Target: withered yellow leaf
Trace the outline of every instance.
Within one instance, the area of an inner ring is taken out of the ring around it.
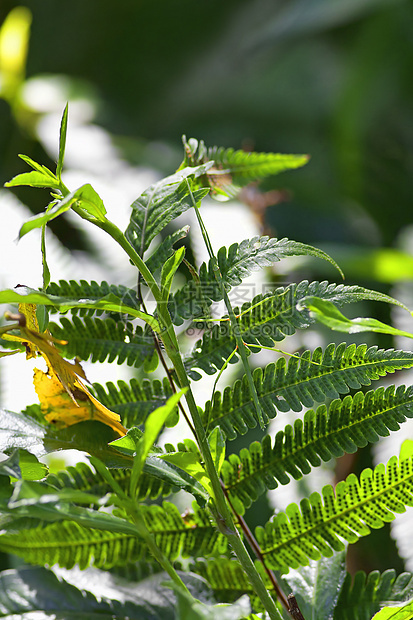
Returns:
[[[77,376],[87,379],[80,364],[76,361],[72,363],[64,359],[54,344],[66,344],[66,342],[56,339],[47,331],[40,333],[38,329],[38,324],[36,314],[36,305],[32,304],[19,304],[19,314],[15,315],[6,312],[7,319],[18,319],[18,326],[10,326],[13,328],[18,327],[20,334],[19,336],[8,333],[1,334],[3,338],[8,340],[22,342],[26,348],[26,358],[29,359],[39,354],[43,356],[46,361],[48,368],[52,368],[55,373],[68,394],[72,396],[72,394]]]
[[[40,401],[42,411],[47,421],[59,428],[66,427],[87,420],[97,420],[109,426],[122,437],[127,431],[120,422],[120,416],[106,408],[90,393],[80,379],[76,378],[74,384],[71,396],[64,388],[56,374],[49,368],[47,373],[38,369],[34,369],[34,386]]]

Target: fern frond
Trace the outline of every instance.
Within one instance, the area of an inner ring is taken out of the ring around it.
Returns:
[[[107,383],[105,387],[98,384],[93,385],[97,398],[104,406],[121,415],[122,419],[124,425],[129,428],[143,424],[149,414],[158,407],[163,406],[168,398],[172,395],[172,390],[168,381],[165,377],[163,381],[143,379],[140,383],[137,379],[132,378],[129,383],[119,380],[116,385],[111,382]]]
[[[334,612],[334,620],[370,620],[383,604],[393,602],[400,602],[408,600],[413,594],[413,577],[411,573],[403,573],[396,577],[396,573],[392,568],[381,573],[374,571],[367,575],[361,571],[355,574],[353,584],[350,574],[346,575]]]
[[[116,360],[117,364],[121,364],[125,362],[130,366],[139,367],[143,365],[150,365],[153,357],[157,355],[152,334],[147,328],[143,329],[139,326],[135,327],[130,323],[115,321],[111,318],[101,319],[97,318],[73,316],[71,320],[61,316],[61,325],[50,323],[49,328],[54,337],[67,342],[65,345],[59,345],[65,356],[70,358],[77,357],[83,360],[90,360],[94,362],[112,362]]]
[[[213,591],[216,598],[222,602],[232,602],[244,594],[248,594],[250,598],[252,607],[255,611],[259,612],[264,611],[262,604],[253,587],[250,580],[240,565],[236,560],[223,557],[206,560],[198,560],[195,564],[191,566],[191,571],[203,577],[208,583]],[[260,562],[256,562],[256,567],[261,576],[268,591],[274,596],[274,590],[272,585]]]
[[[0,535],[0,549],[17,555],[27,562],[52,565],[56,563],[65,568],[72,568],[77,563],[82,570],[92,564],[99,568],[107,568],[135,561],[146,556],[148,552],[142,540],[131,535],[103,530],[90,529],[71,521],[64,521],[35,528]],[[178,557],[193,557],[207,555],[218,555],[227,552],[227,539],[223,534],[219,533],[212,523],[208,511],[198,508],[192,513],[181,516],[175,505],[166,502],[161,506],[141,506],[145,523],[149,531],[154,534],[155,540],[160,549],[169,559],[174,560]]]
[[[259,352],[259,345],[271,347],[276,343],[293,334],[298,329],[305,329],[315,322],[308,311],[300,306],[300,301],[314,292],[314,296],[330,301],[338,306],[359,301],[363,299],[395,303],[392,298],[362,287],[331,284],[327,282],[313,282],[303,281],[298,284],[292,284],[286,287],[279,287],[272,293],[257,296],[250,302],[243,304],[240,311],[237,307],[233,310],[239,317],[238,324],[244,343],[254,345],[250,351]],[[186,358],[185,364],[191,377],[196,380],[202,377],[194,368],[199,368],[208,374],[213,374],[222,367],[225,361],[236,347],[236,340],[232,332],[229,320],[221,320],[221,322],[205,333],[202,339],[196,343],[193,350]],[[231,361],[236,362],[238,358],[236,354]]]
[[[184,135],[183,139],[185,158],[182,166],[194,166],[214,160],[214,166],[207,171],[207,178],[212,189],[230,196],[236,194],[239,188],[253,181],[291,169],[299,168],[308,162],[308,155],[287,155],[271,153],[259,153],[220,147],[206,147],[203,141],[192,138],[187,141]]]
[[[206,164],[192,168],[185,168],[170,176],[165,178],[151,186],[140,195],[131,206],[132,210],[130,222],[125,232],[126,237],[141,257],[145,253],[154,237],[164,229],[168,223],[192,207],[193,205],[186,180],[192,177],[198,177],[205,173],[210,165]],[[208,189],[194,189],[192,193],[194,198],[197,203],[208,193]]]
[[[64,470],[55,474],[48,474],[46,483],[60,490],[69,488],[88,492],[100,497],[112,492],[112,489],[105,479],[97,472],[92,471],[90,467],[85,463],[80,462],[75,467],[69,466]],[[171,493],[173,489],[169,483],[154,476],[144,471],[139,480],[137,488],[137,499],[142,501],[148,498],[154,500],[161,496],[165,497]],[[111,469],[111,475],[123,490],[128,494],[131,473],[131,469]]]
[[[341,456],[345,453],[353,453],[359,448],[378,440],[380,436],[387,436],[392,431],[398,430],[405,419],[413,417],[413,386],[407,388],[390,386],[386,389],[380,387],[376,390],[345,397],[343,401],[337,399],[331,403],[328,409],[323,404],[315,411],[311,410],[307,411],[303,420],[297,419],[293,427],[288,425],[276,435],[273,446],[269,435],[265,436],[261,443],[253,442],[248,449],[242,449],[239,456],[233,454],[222,464],[221,475],[234,508],[241,514],[266,490],[276,488],[278,483],[287,484],[290,476],[297,480],[324,461]]]
[[[330,557],[334,551],[342,551],[345,547],[343,540],[352,543],[369,534],[372,528],[377,529],[394,519],[394,513],[405,512],[405,506],[413,506],[413,457],[399,461],[393,456],[386,465],[380,463],[374,470],[366,469],[361,473],[360,480],[353,474],[349,475],[346,480],[338,483],[334,490],[329,484],[322,489],[322,499],[319,493],[314,493],[300,502],[300,510],[296,504],[290,504],[285,511],[277,514],[265,526],[256,528],[256,537],[266,563],[271,568],[287,572],[289,567],[296,568],[300,565],[307,565],[310,559],[318,560],[321,556]]]
[[[123,300],[126,306],[139,309],[140,305],[136,291],[125,286],[109,284],[105,281],[99,284],[95,281],[87,282],[81,279],[79,282],[72,280],[68,281],[60,280],[59,283],[50,283],[47,289],[48,294],[76,301],[82,299],[98,300],[112,293],[117,297]],[[78,314],[82,316],[95,314],[100,315],[105,311],[81,308],[72,308],[71,314]],[[49,308],[52,313],[53,309],[51,305]]]
[[[301,411],[303,407],[312,407],[314,402],[321,403],[328,398],[335,399],[353,389],[358,389],[364,385],[370,385],[373,380],[400,369],[413,367],[413,352],[379,349],[375,346],[359,345],[343,343],[337,346],[329,344],[324,351],[320,348],[316,348],[313,353],[306,351],[301,356],[291,357],[288,364],[283,357],[263,368],[256,368],[253,373],[253,380],[266,421],[275,417],[278,411]],[[204,425],[209,428],[219,425],[229,440],[234,438],[239,434],[245,434],[249,428],[254,428],[257,423],[246,377],[225,388],[224,393],[215,392],[213,401],[208,401],[205,405],[202,417]]]
[[[239,244],[235,243],[228,248],[222,246],[217,253],[217,259],[222,279],[227,290],[238,285],[252,273],[283,259],[281,258],[303,255],[314,256],[326,260],[332,264],[342,273],[338,266],[329,255],[314,247],[284,238],[280,239],[270,238],[266,236],[260,237],[256,236],[251,239],[246,239]],[[215,275],[213,263],[211,259],[208,264],[202,263],[199,272],[199,282],[190,280],[170,298],[169,308],[174,323],[178,325],[185,320],[205,315],[205,307],[209,307],[212,303],[222,299],[222,294]],[[368,290],[361,287],[345,287],[348,289],[357,288],[359,292]],[[321,292],[325,288],[321,283]],[[280,287],[275,292],[281,292]]]

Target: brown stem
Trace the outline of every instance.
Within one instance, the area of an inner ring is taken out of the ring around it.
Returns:
[[[262,564],[265,571],[270,580],[278,600],[279,600],[286,610],[291,613],[290,605],[285,595],[280,588],[276,580],[274,573],[266,566],[263,554],[262,553],[257,541],[243,517],[237,513],[232,504],[224,484],[221,479],[221,486],[228,502],[235,516],[238,521],[246,539],[248,540],[251,548],[259,560]]]
[[[305,619],[299,607],[294,595],[292,593],[288,595],[289,612],[294,619],[295,620],[305,620]]]
[[[164,369],[172,390],[176,394],[176,387],[173,380],[172,376],[165,359],[156,334],[152,332],[156,349],[160,360]],[[178,406],[188,425],[191,431],[196,439],[196,433],[194,428],[189,417],[184,408],[181,402],[179,400]]]

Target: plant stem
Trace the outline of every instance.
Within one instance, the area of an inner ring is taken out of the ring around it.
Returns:
[[[165,347],[174,366],[181,389],[186,386],[188,390],[185,396],[193,421],[198,442],[213,489],[215,502],[215,517],[220,531],[226,535],[232,548],[251,582],[255,591],[259,597],[271,619],[272,620],[280,620],[281,616],[278,611],[241,539],[232,519],[232,515],[227,502],[213,461],[208,442],[199,412],[194,399],[186,372],[179,351],[171,354],[168,350],[166,342]]]
[[[173,582],[186,592],[188,594],[190,594],[186,586],[170,562],[162,552],[156,543],[152,534],[148,530],[138,507],[134,506],[127,509],[137,529],[138,533],[144,540],[153,556],[167,573]]]
[[[161,336],[166,351],[175,369],[180,388],[188,388],[185,396],[194,426],[198,443],[213,490],[215,503],[213,507],[218,527],[227,537],[230,545],[237,556],[240,562],[271,620],[281,620],[281,616],[266,588],[250,556],[241,539],[233,521],[231,511],[224,495],[211,453],[209,445],[199,412],[190,385],[189,379],[182,360],[173,324],[166,304],[162,298],[160,290],[154,277],[140,256],[134,249],[117,226],[108,220],[101,221],[85,216],[83,212],[79,212],[82,218],[86,219],[108,233],[124,250],[142,275],[156,300],[158,315],[163,328]],[[155,544],[148,531],[148,545],[157,559],[160,553],[159,561],[164,568],[165,561],[169,563]],[[172,566],[169,567],[175,573],[174,582],[178,576]],[[240,338],[241,347],[245,346]]]
[[[238,321],[235,315],[224,284],[217,260],[215,255],[206,229],[191,190],[188,180],[186,179],[189,193],[192,199],[193,206],[197,217],[208,253],[213,262],[213,271],[219,286],[221,294],[227,309],[233,334],[234,334],[238,350],[244,369],[251,396],[254,404],[260,428],[264,430],[266,421],[261,407],[253,380],[247,357],[247,349],[242,337]]]
[[[221,486],[228,502],[245,536],[248,541],[251,548],[261,563],[271,582],[277,597],[287,611],[289,611],[290,607],[287,598],[282,591],[279,586],[272,571],[266,566],[263,555],[258,543],[244,519],[234,508],[231,502],[222,479],[221,482]]]

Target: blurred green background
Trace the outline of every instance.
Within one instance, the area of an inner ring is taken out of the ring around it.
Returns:
[[[3,0],[0,6],[0,23],[17,5],[29,8],[32,19],[25,75],[30,78],[46,74],[70,77],[70,95],[87,94],[96,104],[95,122],[110,130],[128,160],[169,172],[181,159],[180,137],[184,133],[205,140],[206,144],[269,151],[311,154],[311,163],[301,171],[269,180],[263,188],[289,187],[291,201],[266,210],[266,221],[277,234],[309,242],[337,244],[335,258],[340,259],[348,277],[380,279],[385,282],[413,276],[413,262],[392,252],[380,256],[373,250],[398,247],[400,233],[412,222],[410,181],[413,177],[413,3],[406,0],[251,0],[167,1],[122,0],[117,3],[101,0],[58,2],[50,0],[18,2]],[[4,98],[0,103],[0,182],[22,170],[15,153],[37,154],[35,140],[29,145],[36,114],[29,114],[30,102],[23,102],[18,88],[9,95],[2,88]]]
[[[328,251],[341,264],[349,284],[353,282],[395,294],[408,303],[413,275],[412,181],[413,177],[413,3],[408,0],[173,0],[119,0],[23,1],[1,0],[0,23],[4,23],[0,43],[0,184],[24,170],[16,153],[24,153],[45,164],[54,166],[37,128],[44,115],[53,111],[61,114],[65,100],[83,102],[87,120],[105,129],[126,163],[170,174],[182,160],[181,134],[196,137],[211,145],[287,153],[310,153],[310,163],[301,170],[271,178],[261,184],[266,208],[262,210],[253,199],[262,231],[314,244]],[[363,542],[356,564],[366,569],[394,567],[402,569],[387,529]],[[85,241],[79,231],[61,217],[53,223],[53,230],[68,249],[85,248]],[[44,194],[23,189],[15,193],[34,212],[45,208]],[[272,205],[272,189],[286,190],[281,203]],[[374,308],[376,318],[389,321],[388,308]],[[325,276],[319,263],[310,274],[319,278]],[[358,468],[371,464],[369,454],[362,456]],[[42,103],[36,104],[36,88],[44,89]],[[60,99],[53,101],[60,87]]]

